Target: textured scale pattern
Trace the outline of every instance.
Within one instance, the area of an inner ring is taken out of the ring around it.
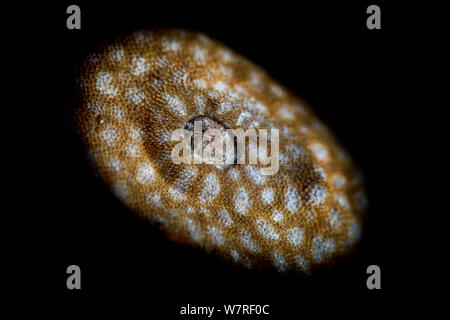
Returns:
[[[326,127],[317,119],[305,102],[294,96],[274,81],[260,68],[221,44],[202,34],[180,30],[145,30],[122,37],[86,58],[80,66],[77,81],[79,88],[79,99],[74,110],[74,118],[90,159],[96,171],[120,200],[134,212],[160,227],[173,241],[197,247],[249,268],[272,268],[281,272],[293,271],[308,274],[320,265],[332,263],[352,249],[360,238],[366,202],[360,175],[351,162],[349,157]],[[216,124],[215,119],[228,128],[276,128],[280,130],[280,167],[277,174],[264,176],[259,172],[259,165],[232,165],[220,167],[208,164],[195,165],[175,164],[171,161],[171,150],[177,142],[171,142],[172,130],[186,127],[191,119],[199,116]]]

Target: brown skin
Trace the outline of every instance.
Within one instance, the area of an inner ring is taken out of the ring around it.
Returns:
[[[281,272],[290,271],[308,273],[316,267],[337,261],[339,257],[351,251],[360,236],[365,204],[365,198],[360,176],[349,157],[326,127],[321,123],[304,102],[280,86],[261,69],[224,46],[200,34],[177,30],[151,30],[138,32],[120,39],[87,58],[80,70],[80,102],[74,113],[79,132],[94,167],[116,195],[134,212],[151,222],[158,224],[170,239],[215,253],[226,259],[251,268],[271,268]],[[195,165],[175,164],[171,161],[170,152],[177,143],[170,141],[172,131],[181,128],[192,129],[192,118],[204,121],[204,128],[252,128],[280,129],[280,169],[274,176],[259,176],[258,165],[234,164],[222,167],[205,164]]]

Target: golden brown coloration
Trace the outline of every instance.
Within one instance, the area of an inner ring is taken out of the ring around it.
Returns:
[[[365,199],[358,175],[349,158],[332,135],[304,103],[280,86],[261,69],[221,44],[201,34],[178,30],[154,30],[138,32],[120,39],[87,58],[80,71],[80,103],[75,112],[78,128],[94,166],[111,189],[131,210],[159,225],[172,240],[202,248],[208,252],[214,252],[226,259],[248,267],[274,268],[280,271],[296,270],[307,273],[318,266],[332,262],[353,248],[360,236]],[[276,175],[262,176],[257,166],[235,165],[220,167],[207,164],[197,165],[173,164],[170,156],[172,148],[177,142],[170,141],[172,131],[184,127],[196,116],[203,116],[204,121],[215,119],[229,128],[276,128],[280,130],[280,169]]]

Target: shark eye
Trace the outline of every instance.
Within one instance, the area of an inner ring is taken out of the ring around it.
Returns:
[[[218,121],[208,116],[202,115],[197,115],[188,120],[185,125],[184,128],[185,129],[192,132],[194,131],[194,128],[195,122],[199,123],[202,127],[202,131],[203,133],[209,129],[217,129],[225,132],[226,128],[227,127]]]
[[[191,132],[191,149],[193,153],[193,157],[200,156],[202,154],[195,154],[202,152],[207,145],[217,139],[221,138],[223,143],[223,155],[225,164],[217,164],[218,167],[225,168],[237,164],[237,139],[232,135],[231,131],[227,131],[228,128],[217,120],[205,115],[197,115],[186,122],[184,129]],[[196,147],[195,134],[199,135],[201,131],[201,147]],[[226,143],[228,138],[228,136],[232,144],[231,147],[227,147]],[[226,161],[227,159],[231,160]]]

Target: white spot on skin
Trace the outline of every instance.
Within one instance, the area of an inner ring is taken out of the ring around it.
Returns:
[[[295,188],[289,187],[288,190],[285,195],[285,202],[288,209],[290,211],[293,213],[296,212],[301,204],[301,201],[298,192]]]
[[[194,209],[191,207],[187,207],[186,209],[186,213],[190,214],[194,213]]]
[[[304,258],[300,256],[298,256],[296,257],[296,261],[297,265],[304,271],[306,275],[310,275],[311,273],[309,268]]]
[[[195,83],[198,88],[205,89],[207,88],[206,82],[202,79],[198,79],[194,80]]]
[[[275,251],[273,255],[273,262],[275,266],[279,272],[283,272],[285,271],[287,267],[287,263],[281,253],[277,251]]]
[[[228,213],[225,209],[223,210],[222,210],[217,213],[219,221],[226,227],[230,226],[232,224],[232,220]]]
[[[215,227],[213,226],[209,226],[208,229],[208,233],[211,237],[212,241],[217,245],[222,246],[224,243],[224,238],[222,232]]]
[[[116,130],[118,129],[111,127],[109,127],[105,129],[100,133],[100,136],[105,143],[106,143],[108,147],[112,147],[119,137],[119,130]]]
[[[128,98],[136,105],[140,103],[145,99],[145,95],[143,92],[136,88],[131,88],[129,89],[128,90]]]
[[[283,220],[283,216],[280,212],[276,211],[275,211],[272,216],[272,218],[274,221],[279,223],[280,222]]]
[[[196,171],[195,170],[191,168],[187,168],[182,172],[174,182],[172,186],[178,189],[183,193],[187,191],[190,185],[192,178],[196,175]]]
[[[316,119],[313,124],[314,128],[315,128],[319,131],[325,132],[326,130],[326,129],[325,125],[318,120]]]
[[[137,58],[135,57],[132,62],[134,66],[132,73],[137,76],[145,73],[150,69],[150,65],[148,64],[144,58],[140,57]]]
[[[185,107],[181,100],[180,100],[178,96],[174,95],[166,95],[166,101],[169,107],[178,114],[183,116],[187,114],[186,113]]]
[[[250,75],[250,79],[249,79],[252,86],[256,88],[256,89],[260,89],[261,82],[262,82],[261,78],[259,74],[255,72],[252,72]]]
[[[217,110],[218,115],[219,114],[222,114],[230,111],[232,107],[232,105],[230,103],[226,102],[222,102]]]
[[[233,74],[231,69],[227,67],[226,67],[223,65],[221,65],[219,69],[222,74],[223,75],[227,77],[231,77],[232,75]]]
[[[147,200],[150,205],[158,207],[162,207],[162,205],[161,198],[159,194],[158,194],[151,193],[147,195]]]
[[[116,182],[112,187],[112,191],[114,195],[124,202],[128,200],[130,193],[129,188],[128,190],[127,186],[122,183],[118,182]]]
[[[122,49],[116,49],[111,52],[111,56],[114,60],[119,61],[123,58],[124,52]]]
[[[225,92],[228,90],[228,85],[225,83],[221,81],[218,82],[213,85],[214,90],[224,93]]]
[[[220,183],[216,177],[215,174],[211,173],[205,178],[204,182],[204,186],[203,191],[200,196],[200,200],[202,203],[213,200],[218,196],[220,189]]]
[[[313,153],[316,158],[321,161],[328,161],[328,152],[325,146],[320,143],[310,144],[309,148]]]
[[[230,169],[229,172],[228,172],[231,179],[236,180],[239,178],[239,175],[237,170],[233,168],[234,169]]]
[[[184,200],[186,197],[185,193],[180,190],[179,188],[175,187],[170,187],[169,189],[169,193],[174,200],[179,201]]]
[[[229,51],[225,49],[222,49],[220,53],[222,58],[225,62],[231,62],[233,60],[232,53]]]
[[[246,190],[244,188],[240,188],[237,193],[235,197],[235,205],[236,211],[242,215],[246,215],[248,209],[251,205],[251,201],[248,197]]]
[[[244,121],[246,118],[250,118],[251,121],[251,114],[249,112],[245,111],[241,113],[238,118],[237,123],[239,125],[241,125]]]
[[[350,204],[347,198],[344,194],[340,193],[339,193],[335,195],[335,198],[337,202],[338,202],[340,206],[346,209],[350,209]]]
[[[203,113],[205,108],[205,99],[204,97],[199,95],[199,96],[196,97],[196,106],[197,110],[199,113]]]
[[[154,179],[154,171],[152,167],[148,164],[143,164],[138,168],[137,173],[136,180],[141,184],[146,184],[153,181]]]
[[[236,85],[235,88],[238,93],[243,96],[249,96],[249,95],[246,89],[239,85]]]
[[[335,230],[339,228],[341,224],[340,213],[340,212],[334,209],[333,209],[328,212],[329,222],[330,226]]]
[[[291,128],[286,126],[282,126],[282,134],[283,134],[285,138],[289,139],[293,138],[292,128],[291,130]],[[292,148],[292,144],[291,146],[288,146],[288,150],[292,153],[291,148]]]
[[[303,237],[303,232],[300,228],[296,227],[289,230],[288,230],[286,238],[293,246],[298,246],[302,243]]]
[[[252,240],[250,232],[244,231],[241,233],[241,241],[246,248],[255,253],[259,252],[259,249],[255,241]]]
[[[262,190],[262,197],[263,201],[267,204],[270,204],[273,200],[274,196],[274,192],[273,189],[269,188]]]
[[[196,61],[199,63],[203,64],[205,61],[205,49],[204,49],[197,45],[196,45],[192,47],[193,53],[193,55]]]
[[[178,217],[178,213],[176,209],[170,209],[168,212],[168,213],[172,218],[176,218]]]
[[[233,260],[235,263],[239,261],[240,257],[239,253],[235,250],[231,250],[231,255],[233,259]]]
[[[121,108],[117,107],[115,107],[114,109],[113,107],[112,113],[113,117],[118,121],[122,121],[125,114],[125,113]]]
[[[130,127],[130,135],[134,140],[141,141],[143,135],[141,129],[133,127]]]
[[[274,228],[270,224],[265,221],[261,219],[259,219],[256,221],[256,225],[258,230],[264,238],[271,240],[277,240],[279,239],[279,235],[276,233]]]
[[[171,40],[164,40],[162,44],[165,50],[168,51],[176,52],[180,50],[181,49],[181,45],[178,41],[174,39],[169,39]]]
[[[283,107],[279,109],[278,114],[282,119],[291,120],[294,118],[294,115],[291,110],[288,106],[283,106]]]
[[[335,244],[333,240],[329,240],[325,241],[322,235],[317,235],[313,240],[312,249],[312,253],[314,258],[317,262],[321,262],[325,257],[327,255],[335,251]]]
[[[110,158],[108,162],[108,166],[113,169],[113,171],[117,172],[121,170],[123,166],[121,161],[119,159],[115,158]]]
[[[284,92],[282,88],[278,85],[277,84],[273,84],[272,86],[271,84],[271,89],[274,94],[280,97],[283,96]]]
[[[312,222],[315,218],[315,217],[312,212],[308,210],[306,213],[306,217],[308,221],[308,222]]]
[[[304,126],[300,127],[300,132],[306,135],[309,135],[310,133],[310,132],[309,128],[308,128]]]
[[[327,179],[327,175],[322,167],[319,167],[315,169],[315,172],[319,174],[322,178],[322,179],[326,180]]]
[[[340,188],[345,187],[347,183],[346,179],[343,175],[339,174],[335,174],[331,179],[333,184],[336,188]]]
[[[176,70],[178,71],[173,72],[173,80],[179,84],[183,84],[186,83],[188,75],[185,71],[181,70]]]
[[[102,93],[114,96],[117,94],[118,89],[113,86],[112,87],[111,81],[112,83],[112,77],[110,73],[106,72],[100,72],[97,74],[96,81],[96,88],[102,92]]]
[[[161,132],[159,136],[159,141],[162,143],[168,143],[171,139],[171,134],[168,132]]]
[[[302,150],[299,146],[294,145],[290,145],[288,148],[288,149],[294,158],[298,158],[299,156],[303,156],[304,154]]]
[[[155,65],[156,67],[160,68],[164,68],[170,66],[171,64],[170,60],[165,56],[159,56],[156,58]]]
[[[259,102],[255,102],[257,103],[248,103],[248,106],[249,110],[255,111],[259,113],[266,113],[267,111],[267,107],[261,103]]]
[[[191,237],[195,242],[199,242],[202,238],[201,230],[198,224],[192,220],[190,219],[186,219],[185,222],[186,227],[188,232]]]
[[[148,33],[144,32],[135,32],[134,37],[137,43],[138,43],[143,46],[144,45],[146,45],[152,38]]]
[[[128,156],[134,158],[132,157],[136,157],[139,153],[139,149],[137,145],[133,144],[128,144],[125,150]]]
[[[287,164],[289,162],[289,158],[283,153],[280,152],[279,157],[280,162],[283,164]]]
[[[327,195],[327,193],[324,186],[320,185],[315,185],[311,191],[310,194],[310,198],[314,205],[318,206],[319,205],[323,204]]]
[[[247,170],[249,174],[253,181],[257,184],[261,184],[265,182],[265,177],[261,174],[260,170],[253,166],[248,165],[247,168]]]

